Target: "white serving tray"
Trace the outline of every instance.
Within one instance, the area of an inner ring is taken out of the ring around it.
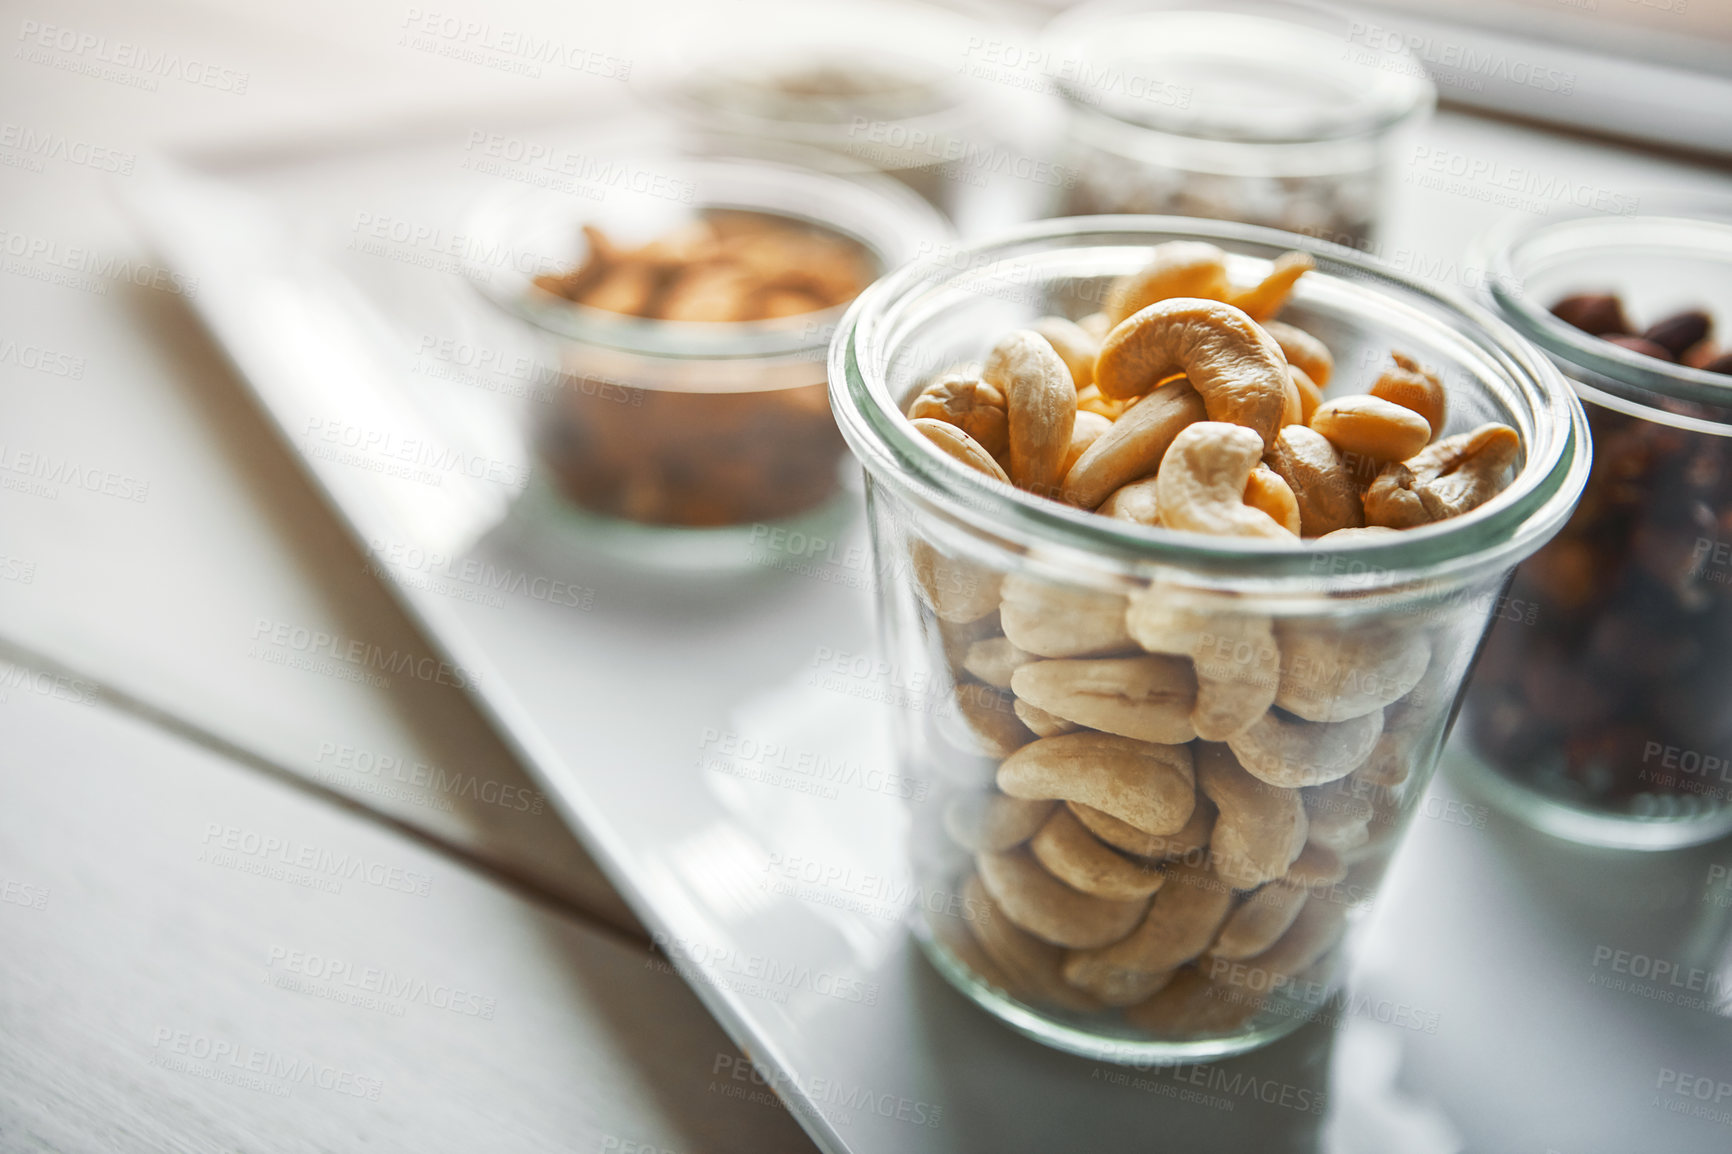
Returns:
[[[135,202],[167,259],[198,282],[192,302],[318,486],[483,707],[756,1070],[718,1054],[712,1091],[748,1097],[772,1087],[824,1150],[881,1153],[1015,1150],[1360,1151],[1726,1149],[1727,1127],[1673,1112],[1663,1070],[1732,1081],[1726,1022],[1715,1013],[1603,988],[1613,950],[1630,950],[1722,977],[1727,908],[1706,889],[1716,849],[1640,859],[1571,849],[1512,827],[1436,787],[1363,936],[1348,1012],[1247,1057],[1211,1065],[1129,1071],[1051,1052],[1001,1026],[948,988],[918,953],[901,919],[906,879],[893,873],[912,802],[899,798],[889,723],[910,701],[902,673],[879,666],[858,496],[846,497],[821,547],[758,548],[744,570],[722,575],[622,564],[588,547],[533,478],[521,431],[521,378],[474,364],[484,350],[507,366],[512,330],[489,317],[451,254],[476,259],[459,232],[466,206],[505,176],[476,172],[470,133],[389,137],[341,148],[236,154],[162,164]],[[595,148],[595,134],[529,125],[513,131],[552,147]],[[638,148],[654,131],[638,124],[620,130]]]

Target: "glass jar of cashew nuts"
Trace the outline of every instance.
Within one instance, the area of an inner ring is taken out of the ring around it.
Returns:
[[[931,692],[899,715],[902,770],[928,784],[912,813],[908,853],[922,894],[914,930],[931,961],[965,994],[1022,1032],[1064,1050],[1128,1064],[1198,1060],[1243,1052],[1286,1034],[1327,1007],[1341,980],[1345,947],[1426,787],[1479,641],[1512,568],[1558,531],[1582,490],[1590,451],[1582,410],[1555,368],[1488,313],[1328,245],[1254,226],[1168,217],[1095,217],[1042,222],[990,243],[951,250],[888,275],[855,302],[830,349],[830,395],[845,437],[865,466],[886,658]]]

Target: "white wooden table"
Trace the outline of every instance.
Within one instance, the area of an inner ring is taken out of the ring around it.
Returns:
[[[769,1089],[741,1076],[746,1067],[460,690],[404,677],[380,688],[267,663],[249,653],[257,622],[288,622],[408,651],[426,648],[243,392],[125,216],[120,195],[147,149],[217,135],[322,136],[355,116],[416,118],[431,109],[579,99],[608,81],[585,75],[531,79],[420,53],[398,42],[412,5],[311,0],[294,5],[183,3],[151,8],[96,0],[39,4],[6,17],[0,86],[0,1150],[770,1150],[811,1147]],[[1446,115],[1429,131],[1431,147],[1574,170],[1589,160],[1605,188],[1710,187],[1724,177],[1505,125]],[[1497,211],[1468,188],[1429,187],[1409,184],[1391,225],[1393,260],[1457,250]],[[522,0],[462,17],[557,30],[605,55],[630,58],[653,39],[654,16],[619,5],[573,12]],[[112,62],[123,44],[179,62],[156,74]],[[33,53],[42,34],[72,50]]]

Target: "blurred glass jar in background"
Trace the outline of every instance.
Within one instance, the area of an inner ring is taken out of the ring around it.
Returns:
[[[842,323],[830,354],[831,395],[843,433],[864,464],[886,658],[919,693],[896,717],[902,774],[927,788],[911,817],[908,849],[922,898],[913,928],[934,965],[966,995],[1025,1034],[1067,1051],[1122,1063],[1203,1060],[1242,1052],[1289,1033],[1324,1007],[1340,986],[1350,927],[1368,907],[1428,784],[1471,661],[1509,571],[1562,526],[1588,473],[1583,415],[1557,370],[1487,314],[1320,242],[1242,225],[1171,218],[1046,221],[890,274],[862,296]],[[1143,269],[1160,243],[1204,240],[1228,251],[1233,283],[1256,283],[1286,250],[1303,247],[1315,260],[1281,314],[1333,352],[1332,397],[1363,392],[1395,348],[1437,368],[1449,384],[1449,432],[1497,421],[1518,430],[1525,452],[1507,489],[1486,504],[1445,522],[1350,542],[1275,541],[1171,531],[1100,515],[1014,489],[939,452],[902,414],[909,399],[946,365],[979,360],[1004,334],[1046,315],[1081,319],[1099,308],[1115,278]],[[1194,739],[1205,679],[1215,702],[1251,700],[1258,712],[1222,744]]]
[[[512,263],[514,274],[482,283],[483,290],[532,339],[540,363],[558,366],[553,402],[537,407],[529,433],[550,484],[597,527],[640,525],[704,531],[798,516],[823,506],[837,493],[842,445],[826,402],[823,357],[830,335],[846,304],[878,275],[949,235],[939,214],[905,188],[876,175],[846,176],[752,158],[696,157],[666,154],[597,159],[621,176],[596,203],[541,189],[509,189],[484,201],[472,215],[468,231],[479,245],[527,257]]]
[[[1682,310],[1705,310],[1716,322],[1723,345],[1732,335],[1732,211],[1702,203],[1663,204],[1650,197],[1638,216],[1587,215],[1513,222],[1486,238],[1475,264],[1488,270],[1482,294],[1511,324],[1548,353],[1582,397],[1594,438],[1594,466],[1580,507],[1557,539],[1520,568],[1499,611],[1466,701],[1462,740],[1451,754],[1467,781],[1504,809],[1553,834],[1599,845],[1659,849],[1702,842],[1732,831],[1732,377],[1646,356],[1567,323],[1550,311],[1562,298],[1585,293],[1615,295],[1634,331]]]
[[[1242,221],[1285,229],[1350,246],[1362,245],[1374,236],[1393,155],[1403,131],[1430,114],[1436,91],[1419,62],[1397,42],[1364,43],[1346,13],[1278,0],[1231,0],[1203,5],[1192,0],[1111,0],[1078,8],[1050,24],[1043,43],[1070,111],[1065,164],[1079,174],[1064,203],[1069,213],[1161,213]]]
[[[900,0],[850,0],[816,5],[793,0],[750,0],[715,9],[713,25],[684,26],[668,45],[665,59],[634,76],[634,85],[649,102],[702,140],[734,140],[747,150],[783,145],[822,150],[889,175],[909,186],[952,219],[990,228],[1048,213],[1066,176],[1049,162],[1060,113],[1049,84],[1038,74],[978,66],[987,53],[1002,50],[1013,34],[958,12]],[[1026,47],[1011,49],[1021,57],[1033,52],[1032,34]]]

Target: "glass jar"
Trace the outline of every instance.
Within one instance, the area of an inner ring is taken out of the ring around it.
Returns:
[[[867,291],[844,318],[830,353],[831,399],[847,442],[864,464],[879,593],[885,659],[927,694],[898,718],[901,771],[926,783],[927,803],[912,808],[908,850],[923,895],[913,928],[930,960],[966,995],[1024,1033],[1070,1052],[1126,1063],[1202,1060],[1242,1052],[1290,1032],[1335,994],[1347,930],[1365,909],[1428,782],[1463,680],[1509,571],[1561,527],[1586,478],[1588,443],[1580,407],[1553,366],[1487,313],[1336,247],[1252,226],[1173,218],[1092,217],[1050,221],[898,270]],[[1322,338],[1338,359],[1332,393],[1363,392],[1393,346],[1441,369],[1452,388],[1450,432],[1498,420],[1518,430],[1526,452],[1506,490],[1485,505],[1450,521],[1332,548],[1170,532],[1086,513],[997,483],[936,451],[902,415],[904,401],[940,366],[980,358],[1000,336],[1043,315],[1093,313],[1112,279],[1143,267],[1157,243],[1206,240],[1228,251],[1234,281],[1253,282],[1277,254],[1299,247],[1316,259],[1281,316]],[[1230,711],[1266,692],[1257,721],[1220,744],[1192,741],[1168,709],[1092,710],[1087,699],[1153,700],[1143,690],[1163,679]],[[1145,653],[1148,637],[1184,633],[1193,662]]]
[[[877,175],[847,176],[752,158],[661,156],[597,159],[599,196],[593,200],[543,188],[509,189],[480,204],[469,222],[468,233],[480,249],[525,255],[493,267],[478,286],[525,330],[541,363],[558,366],[550,403],[536,406],[531,433],[546,478],[600,540],[610,531],[627,550],[681,551],[647,539],[640,526],[686,531],[696,557],[726,556],[713,536],[728,527],[792,518],[823,507],[837,493],[842,445],[825,401],[823,355],[844,305],[766,320],[700,321],[647,319],[575,302],[542,287],[541,275],[581,267],[590,249],[583,225],[599,227],[615,244],[641,246],[701,220],[732,212],[845,243],[858,255],[863,283],[950,235],[940,215],[906,189]]]
[[[1400,132],[1430,113],[1436,90],[1418,61],[1393,37],[1366,38],[1366,24],[1338,11],[1276,0],[1224,0],[1204,5],[1191,0],[1110,0],[1065,14],[1050,25],[1045,42],[1071,113],[1067,164],[1078,176],[1065,201],[1072,213],[1156,212],[1241,221],[1299,232],[1354,247],[1373,237]]]
[[[1595,443],[1595,461],[1582,503],[1558,538],[1521,567],[1493,626],[1466,705],[1465,738],[1450,758],[1487,799],[1542,830],[1591,844],[1655,850],[1697,843],[1732,832],[1732,492],[1732,377],[1651,358],[1595,337],[1553,316],[1548,308],[1566,295],[1585,291],[1618,294],[1628,317],[1646,324],[1686,308],[1713,313],[1723,342],[1732,331],[1732,211],[1702,203],[1662,206],[1649,199],[1647,216],[1582,215],[1511,223],[1486,238],[1476,263],[1487,272],[1482,295],[1518,330],[1547,352],[1583,400]]]

